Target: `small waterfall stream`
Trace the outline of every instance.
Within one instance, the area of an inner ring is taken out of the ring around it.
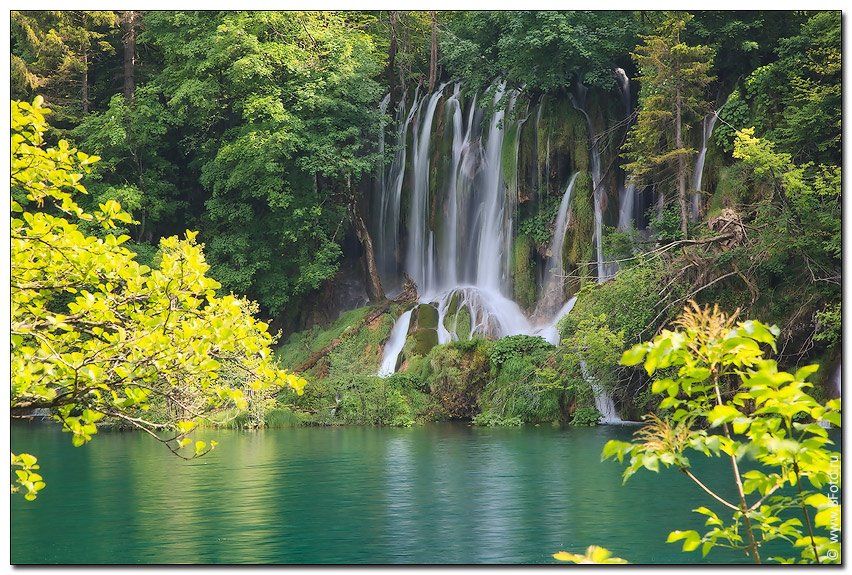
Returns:
[[[399,356],[404,346],[410,323],[411,317],[413,310],[408,310],[399,317],[392,328],[389,338],[384,348],[382,362],[378,374],[381,377],[386,377],[395,373]]]
[[[627,176],[624,186],[620,189],[619,198],[619,210],[618,229],[622,231],[628,230],[633,226],[634,212],[634,204],[636,192],[636,187]],[[625,116],[627,124],[624,129],[629,128],[632,121],[632,104],[630,82],[629,78],[626,73],[622,68],[615,68],[614,73],[620,89],[625,110]]]
[[[573,188],[579,173],[578,171],[570,179],[560,204],[554,228],[554,232],[550,248],[550,253],[545,270],[545,277],[540,298],[533,315],[540,318],[552,315],[556,307],[562,304],[563,300],[564,269],[563,258],[563,247],[568,224],[568,217]]]
[[[692,178],[692,191],[690,207],[690,215],[693,220],[698,220],[701,210],[701,190],[703,174],[708,144],[718,117],[717,112],[712,112],[705,117],[702,123],[703,134],[702,135],[702,146],[697,157]]]

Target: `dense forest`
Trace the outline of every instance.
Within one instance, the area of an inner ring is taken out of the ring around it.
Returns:
[[[828,373],[838,358],[840,337],[840,16],[832,12],[663,14],[651,12],[436,13],[88,12],[13,12],[12,25],[12,97],[27,101],[40,94],[51,109],[49,139],[66,138],[80,149],[102,157],[88,177],[86,207],[116,199],[135,219],[127,231],[140,263],[155,259],[160,238],[195,229],[221,289],[251,298],[274,328],[289,334],[336,320],[339,312],[393,295],[398,279],[389,272],[386,234],[405,243],[405,230],[387,230],[374,189],[387,185],[396,152],[412,134],[399,128],[416,103],[442,90],[432,129],[432,195],[452,144],[439,137],[454,88],[463,111],[478,94],[486,115],[516,99],[504,119],[508,138],[521,147],[508,185],[513,185],[511,297],[531,310],[541,290],[560,200],[570,174],[580,172],[563,250],[565,295],[581,294],[562,334],[628,407],[642,392],[645,383],[617,369],[615,349],[652,334],[693,297],[780,325],[780,363],[796,365],[818,359]],[[622,263],[613,280],[595,286],[594,247],[588,173],[589,138],[597,138],[603,194],[603,259]],[[572,103],[579,86],[584,90],[593,133],[588,135]],[[626,219],[620,211],[627,185],[637,201]],[[736,141],[735,131],[751,128],[751,139]],[[407,197],[414,177],[406,173],[402,194]],[[399,227],[410,216],[403,196]],[[704,177],[693,173],[700,152]],[[434,212],[425,226],[437,229]]]
[[[818,364],[811,395],[822,403],[840,395],[841,311],[841,14],[830,11],[318,12],[11,11],[13,127],[13,415],[53,414],[82,446],[101,425],[141,429],[186,458],[203,455],[217,444],[188,438],[198,426],[242,428],[353,424],[403,426],[458,419],[480,426],[613,423],[678,410],[652,376],[656,368],[678,376],[659,339],[683,324],[685,306],[717,305],[727,326],[752,317],[764,323],[739,335],[771,348],[780,370]],[[34,498],[43,484],[31,455],[16,456],[21,488]],[[631,361],[624,351],[651,340],[657,342]],[[40,255],[50,240],[57,254]]]

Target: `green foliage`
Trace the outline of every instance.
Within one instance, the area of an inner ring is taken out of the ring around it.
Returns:
[[[655,207],[650,208],[655,211],[649,226],[657,240],[664,244],[684,239],[681,227],[681,217],[680,210],[677,204],[673,203],[667,203],[661,211],[656,211]]]
[[[480,427],[519,427],[523,425],[523,421],[518,417],[504,417],[495,413],[494,411],[488,410],[480,413],[475,416],[472,421],[473,424]]]
[[[477,399],[488,382],[490,370],[488,352],[489,342],[482,340],[467,340],[434,347],[427,356],[424,368],[424,377],[430,393],[450,419],[471,419],[477,412]]]
[[[272,339],[265,324],[252,318],[253,305],[232,295],[218,296],[219,283],[206,276],[208,268],[194,232],[187,231],[184,240],[174,237],[161,240],[158,266],[153,268],[137,263],[134,253],[122,245],[130,238],[109,233],[120,224],[133,221],[114,199],[103,203],[95,213],[86,212],[75,200],[86,191],[81,178],[99,158],[78,151],[61,139],[55,147],[45,147],[46,113],[40,97],[32,103],[12,102],[11,171],[12,294],[11,315],[12,359],[11,404],[13,409],[48,408],[77,447],[89,441],[105,417],[118,419],[152,435],[177,453],[191,442],[187,436],[197,424],[193,421],[221,408],[248,408],[247,395],[261,395],[285,385],[300,393],[306,381],[279,368],[270,358]],[[100,224],[107,233],[102,238],[84,234],[80,223]],[[216,445],[196,440],[192,456],[201,455]],[[231,378],[219,377],[231,370],[239,373]],[[166,412],[181,414],[162,418]]]
[[[15,480],[11,487],[11,493],[15,493],[24,492],[24,498],[28,501],[32,501],[36,499],[39,491],[46,486],[40,474],[36,473],[40,468],[37,462],[37,458],[29,454],[25,453],[17,454],[11,452],[11,466],[15,476]]]
[[[677,148],[671,137],[677,124],[685,134],[691,121],[701,119],[708,108],[702,91],[713,79],[709,72],[713,58],[713,50],[706,46],[690,46],[681,39],[681,33],[693,16],[679,12],[666,18],[652,35],[643,36],[643,42],[632,55],[640,71],[640,107],[636,122],[631,126],[622,156],[630,161],[623,167],[635,179],[646,182],[658,181],[666,170],[672,170],[678,162],[693,155],[696,150],[683,146]]]
[[[287,407],[281,407],[279,408],[274,408],[265,413],[264,418],[266,428],[272,429],[298,427],[303,425],[303,417],[292,409]]]
[[[519,425],[525,423],[555,423],[561,420],[563,388],[558,382],[554,369],[555,348],[540,337],[521,335],[503,337],[493,342],[487,350],[491,370],[490,379],[477,399],[482,412],[474,420],[474,424],[487,426],[506,425]]]
[[[714,126],[712,138],[718,148],[728,153],[733,151],[735,135],[736,130],[747,125],[750,120],[750,113],[747,102],[741,96],[739,90],[735,90],[728,98],[721,109],[717,111],[718,117],[717,123]]]
[[[403,377],[380,378],[375,376],[362,376],[356,380],[348,392],[343,395],[339,416],[344,423],[405,427],[413,425],[417,419],[424,415],[429,406],[428,400],[423,392],[416,388],[412,379]]]
[[[543,246],[548,244],[551,239],[553,231],[553,223],[556,217],[559,205],[558,198],[549,196],[542,199],[536,212],[520,221],[518,227],[519,237],[529,237],[535,245]]]
[[[750,168],[757,177],[765,178],[783,190],[785,199],[797,226],[807,229],[807,233],[793,239],[793,246],[836,265],[841,255],[841,224],[839,215],[841,192],[839,166],[805,164],[801,166],[794,164],[790,154],[776,151],[774,144],[767,140],[754,137],[754,128],[738,131],[733,155]]]
[[[571,312],[560,321],[559,327],[562,338],[569,337],[579,329],[580,322],[605,316],[607,324],[615,331],[623,331],[626,344],[635,342],[645,330],[653,330],[656,326],[650,325],[655,315],[654,308],[658,302],[659,292],[659,279],[663,274],[664,268],[660,261],[652,259],[637,259],[634,266],[624,268],[618,271],[614,279],[603,284],[589,284],[583,287]]]
[[[817,326],[814,336],[814,340],[825,343],[830,346],[840,345],[842,336],[842,323],[841,302],[829,304],[823,309],[814,314]]]
[[[534,357],[543,355],[553,350],[553,346],[538,336],[518,335],[514,335],[501,338],[492,343],[488,351],[488,355],[492,365],[498,369],[510,359],[520,359],[526,357]]]
[[[113,11],[52,10],[48,11],[11,11],[12,64],[11,69],[11,87],[13,99],[30,101],[37,95],[41,95],[56,114],[55,121],[63,125],[78,121],[89,111],[92,104],[96,66],[100,60],[116,53],[113,45],[108,41],[118,28],[118,17]]]
[[[714,309],[702,309],[693,303],[677,321],[677,331],[664,330],[651,341],[634,346],[623,354],[624,365],[643,365],[648,375],[664,374],[653,382],[653,392],[664,396],[660,406],[670,411],[664,417],[650,416],[646,425],[636,432],[634,442],[609,441],[603,449],[603,458],[629,459],[624,474],[625,481],[642,468],[658,473],[661,467],[676,467],[731,513],[729,523],[706,506],[694,510],[707,517],[708,532],[673,531],[667,541],[683,541],[683,551],[701,550],[704,556],[716,546],[741,550],[756,563],[761,563],[760,548],[768,542],[786,543],[799,557],[772,557],[781,562],[828,563],[840,562],[839,537],[834,542],[829,535],[840,531],[840,503],[821,492],[830,484],[839,485],[840,457],[829,449],[832,442],[822,424],[840,425],[840,400],[820,404],[806,391],[813,386],[805,380],[819,369],[816,365],[802,367],[794,374],[779,371],[776,362],[764,357],[766,347],[775,351],[778,329],[753,320],[739,321]],[[724,457],[729,460],[738,497],[730,501],[702,482],[693,472],[690,458],[698,455],[711,458]],[[756,464],[753,468],[744,470],[750,459]]]
[[[548,366],[553,364],[554,349],[550,349],[530,356],[517,356],[509,358],[498,368],[494,367],[490,380],[480,394],[478,402],[483,412],[508,421],[517,420],[523,423],[558,423],[562,418],[562,399],[564,392],[563,386],[554,383],[553,368]]]
[[[305,362],[312,354],[321,350],[333,341],[345,335],[352,335],[372,310],[372,308],[368,306],[345,311],[333,322],[327,326],[314,326],[309,329],[291,334],[283,345],[277,348],[275,353],[277,358],[282,365],[295,367]]]
[[[132,104],[128,103],[122,94],[111,97],[106,110],[89,114],[70,133],[81,145],[105,158],[94,170],[90,187],[94,200],[113,197],[140,222],[132,230],[137,241],[145,241],[186,225],[188,218],[178,216],[188,211],[189,202],[181,196],[176,185],[179,168],[170,160],[177,152],[170,143],[170,132],[174,129],[172,118],[157,92],[144,85],[136,90]]]
[[[452,75],[467,79],[474,88],[487,86],[494,78],[503,77],[514,85],[547,91],[568,87],[577,80],[607,88],[615,88],[611,70],[613,63],[635,45],[641,22],[634,14],[624,11],[603,12],[587,11],[499,11],[457,12],[448,21],[442,32],[440,45],[444,60]]]
[[[576,409],[572,417],[570,424],[573,426],[592,426],[597,425],[602,415],[595,407],[589,406],[584,406]]]
[[[841,14],[836,11],[814,12],[802,26],[799,33],[779,41],[776,61],[756,69],[746,80],[745,85],[757,124],[765,127],[765,136],[801,162],[814,161],[829,164],[840,164],[841,155]],[[735,127],[743,128],[744,124]]]
[[[603,244],[604,258],[608,261],[617,261],[621,262],[625,265],[630,263],[630,260],[634,255],[639,239],[638,231],[634,229],[622,230],[613,227],[605,226],[602,240]]]
[[[512,257],[512,270],[514,298],[523,308],[530,309],[535,305],[537,293],[536,286],[536,269],[533,251],[535,246],[530,236],[520,235],[515,239]]]

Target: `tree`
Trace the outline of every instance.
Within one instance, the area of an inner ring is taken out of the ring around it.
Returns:
[[[276,366],[269,351],[273,340],[265,324],[252,318],[250,302],[231,295],[217,296],[220,284],[206,275],[208,268],[194,232],[161,240],[157,266],[140,265],[133,252],[124,246],[129,237],[108,232],[133,220],[115,200],[108,200],[89,213],[75,199],[86,192],[81,179],[100,158],[75,150],[63,139],[54,147],[45,147],[46,113],[40,97],[31,104],[12,101],[11,166],[12,215],[11,330],[12,354],[11,408],[13,415],[46,408],[79,447],[95,435],[98,423],[108,417],[148,433],[181,457],[201,456],[216,445],[197,439],[187,455],[183,450],[193,442],[188,437],[199,420],[224,407],[246,408],[249,401],[287,386],[301,393],[305,380]],[[31,455],[12,455],[12,465],[17,466],[18,486],[31,500],[44,485]],[[85,234],[84,226],[101,225],[106,233],[101,237]]]
[[[657,29],[654,34],[643,37],[633,56],[639,69],[640,91],[639,99],[640,105],[637,120],[630,128],[623,155],[629,161],[624,167],[634,180],[652,183],[672,173],[676,182],[681,223],[681,232],[684,238],[688,238],[687,162],[696,151],[685,143],[685,136],[689,129],[690,123],[702,118],[708,107],[703,90],[714,78],[709,74],[713,58],[712,50],[705,46],[690,46],[681,40],[681,34],[691,18],[689,14],[676,13],[670,15]]]
[[[625,55],[637,43],[637,35],[645,25],[636,13],[628,11],[468,11],[447,14],[441,25],[440,50],[446,68],[452,76],[464,78],[472,90],[486,86],[498,78],[506,80],[508,85],[547,92],[568,88],[578,80],[587,85],[616,89],[612,71],[615,65],[626,66]]]
[[[57,109],[61,119],[75,122],[90,112],[92,99],[90,92],[92,81],[91,72],[94,64],[101,56],[115,52],[107,38],[119,23],[116,14],[110,11],[76,11],[40,11],[36,12],[12,11],[12,35],[14,44],[12,94],[16,98],[28,98],[37,93],[44,96],[48,104]]]
[[[708,496],[714,506],[721,505],[730,515],[730,523],[706,506],[694,510],[705,517],[709,530],[702,535],[695,531],[672,531],[667,542],[683,541],[683,551],[701,549],[704,556],[717,545],[743,551],[754,563],[762,563],[761,548],[770,541],[791,543],[801,562],[825,563],[840,562],[840,543],[829,535],[840,530],[840,504],[822,491],[829,484],[839,485],[840,459],[827,448],[832,443],[823,424],[840,425],[840,402],[836,398],[823,405],[806,392],[812,385],[805,380],[819,369],[817,365],[804,366],[792,374],[778,370],[776,362],[765,358],[763,346],[774,350],[778,329],[753,320],[739,321],[716,308],[701,308],[692,302],[676,322],[676,331],[664,330],[651,341],[638,344],[622,354],[623,365],[643,364],[648,375],[660,374],[652,385],[652,392],[663,396],[660,406],[663,415],[649,415],[646,424],[636,432],[634,442],[608,441],[603,450],[603,458],[630,459],[624,474],[625,481],[642,468],[658,473],[661,466],[678,469]],[[710,487],[695,474],[690,459],[694,455],[725,458],[730,462],[735,498],[727,499],[719,489]],[[796,562],[793,557],[774,557],[780,562]],[[708,428],[717,428],[721,433],[711,433]],[[747,455],[756,465],[747,463]]]
[[[124,96],[127,101],[132,101],[135,91],[136,46],[137,29],[139,17],[139,12],[130,10],[121,12],[121,23],[123,31],[122,41],[123,47],[123,86]]]
[[[429,75],[428,88],[429,92],[433,92],[436,84],[438,61],[438,48],[437,35],[438,29],[437,16],[437,12],[433,10],[434,11],[430,11],[430,28],[431,32],[430,41],[430,54]]]
[[[811,15],[797,34],[779,41],[776,61],[756,69],[744,82],[746,97],[753,110],[758,127],[762,128],[761,134],[778,145],[785,152],[790,153],[798,163],[810,162],[839,165],[842,159],[841,134],[842,87],[841,76],[841,19],[838,11],[826,11]]]
[[[375,49],[371,38],[341,14],[308,12],[248,12],[206,13],[159,12],[147,14],[141,39],[161,52],[164,65],[147,87],[157,92],[182,139],[187,169],[200,186],[193,200],[201,211],[202,233],[215,277],[228,288],[256,299],[268,316],[279,317],[288,310],[288,303],[309,293],[336,273],[349,200],[346,182],[372,172],[378,159],[373,146],[382,87],[373,79],[381,73],[382,57]]]

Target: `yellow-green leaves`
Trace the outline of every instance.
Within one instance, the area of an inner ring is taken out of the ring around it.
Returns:
[[[770,349],[774,351],[779,329],[754,320],[739,321],[715,308],[701,308],[691,303],[676,322],[677,331],[664,331],[650,342],[638,344],[623,354],[622,363],[629,366],[643,363],[648,375],[667,367],[665,375],[652,382],[650,391],[663,397],[658,404],[665,416],[647,415],[647,424],[636,432],[634,443],[611,441],[604,446],[602,458],[630,459],[624,471],[625,480],[643,468],[657,473],[661,467],[677,467],[716,502],[733,512],[728,522],[705,506],[693,510],[707,517],[704,536],[695,531],[673,531],[668,542],[682,541],[684,552],[700,548],[704,555],[717,546],[746,550],[751,558],[757,556],[760,544],[781,539],[796,548],[802,562],[838,562],[839,545],[824,534],[839,530],[839,503],[826,495],[825,488],[838,488],[840,479],[839,456],[828,450],[832,440],[824,424],[840,426],[840,401],[833,399],[822,405],[807,392],[813,385],[805,380],[819,369],[815,364],[802,367],[793,374],[779,370],[776,362],[763,356]],[[744,461],[756,462],[762,468],[736,471],[743,496],[728,500],[702,482],[686,457],[689,450],[711,457],[727,456],[732,467]],[[785,488],[797,494],[793,497],[779,494]],[[775,557],[780,562],[792,562],[791,558]],[[820,490],[816,493],[804,490],[810,487]],[[747,528],[743,515],[749,519]]]
[[[40,475],[36,472],[39,468],[36,457],[26,453],[17,454],[11,452],[11,465],[15,474],[15,481],[11,486],[11,493],[17,493],[22,492],[26,500],[31,501],[36,499],[38,492],[46,486]]]
[[[260,401],[287,386],[301,394],[306,380],[278,367],[270,351],[273,340],[266,324],[253,318],[257,306],[233,295],[216,295],[221,285],[207,275],[209,268],[195,233],[161,239],[157,268],[141,265],[127,245],[127,235],[90,236],[79,226],[83,222],[96,222],[111,230],[117,222],[132,224],[132,218],[113,198],[102,202],[94,213],[86,213],[73,199],[84,191],[83,176],[98,158],[78,151],[62,140],[54,147],[44,146],[45,110],[39,98],[31,104],[13,101],[11,190],[14,203],[12,222],[12,367],[12,407],[48,407],[79,447],[96,435],[98,422],[104,417],[115,418],[166,443],[174,452],[191,444],[186,439],[198,420],[219,409],[246,409],[251,398]],[[192,452],[201,456],[216,445],[197,441]]]
[[[698,548],[701,543],[701,537],[697,531],[691,530],[685,531],[675,530],[670,533],[666,541],[668,543],[673,543],[679,541],[683,541],[682,550],[686,552],[692,551]]]
[[[560,551],[552,555],[555,560],[579,564],[628,564],[626,560],[613,556],[612,552],[605,548],[593,545],[587,548],[585,554],[574,554],[564,551]]]
[[[712,410],[706,416],[709,423],[712,427],[717,427],[723,424],[743,416],[735,407],[723,404],[714,406]]]

